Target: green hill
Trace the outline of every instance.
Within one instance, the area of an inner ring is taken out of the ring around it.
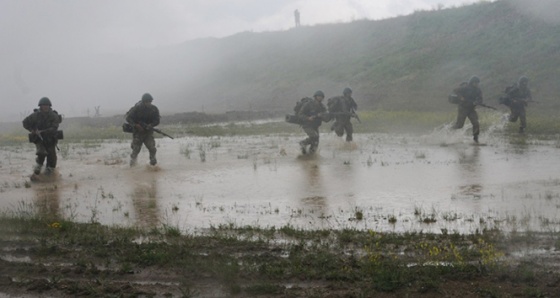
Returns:
[[[172,104],[179,109],[188,110],[187,103],[197,102],[196,107],[219,108],[225,110],[290,110],[297,99],[310,95],[318,89],[324,90],[328,97],[340,94],[345,86],[350,86],[361,108],[395,110],[451,110],[445,99],[451,89],[474,74],[480,76],[486,103],[497,104],[497,98],[506,86],[515,82],[520,75],[528,75],[535,99],[542,102],[535,109],[556,112],[558,107],[560,56],[560,19],[552,0],[481,2],[473,5],[430,11],[418,11],[411,15],[378,21],[362,20],[344,24],[334,24],[305,27],[279,32],[252,33],[246,32],[225,38],[197,40],[163,50],[168,62],[159,65],[164,68],[186,67],[183,88],[169,92],[177,100]],[[545,15],[540,15],[532,8],[545,8]]]

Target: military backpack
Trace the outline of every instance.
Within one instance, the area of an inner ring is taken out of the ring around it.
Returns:
[[[296,102],[296,104],[293,109],[295,114],[293,115],[289,115],[291,114],[286,115],[285,120],[286,122],[296,124],[301,124],[301,123],[297,116],[303,106],[308,102],[312,101],[313,99],[309,97],[305,97]]]

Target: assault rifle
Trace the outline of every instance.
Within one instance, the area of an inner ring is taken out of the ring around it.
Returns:
[[[149,128],[153,131],[163,135],[164,136],[168,137],[172,139],[174,139],[173,137],[162,131],[154,127]],[[145,130],[149,130],[148,127],[148,125],[144,123],[140,123],[140,124]]]
[[[43,131],[44,130],[36,130],[35,135],[42,141],[40,142],[44,142],[44,139],[41,134]]]
[[[475,103],[475,106],[479,106],[487,108],[494,110],[496,110],[498,109],[492,106],[487,105],[482,103]]]
[[[353,111],[349,112],[332,112],[328,114],[332,116],[343,115],[350,116],[352,118],[356,118],[356,119],[360,124],[361,122],[361,121],[359,117],[355,112],[356,111]]]
[[[39,138],[42,143],[44,143],[44,139],[41,134],[44,130],[34,130],[30,133],[29,134],[29,141],[30,143],[34,143],[36,141],[35,137]]]
[[[173,139],[175,138],[171,136],[160,130],[156,128],[152,128],[152,130],[156,132],[172,139]]]

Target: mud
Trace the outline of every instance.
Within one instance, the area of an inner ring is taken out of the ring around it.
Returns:
[[[346,143],[332,134],[322,133],[319,153],[312,156],[301,156],[297,143],[304,135],[279,136],[275,135],[243,137],[188,137],[176,139],[157,139],[158,166],[148,166],[147,150],[143,148],[136,167],[130,168],[127,161],[131,146],[128,142],[108,141],[60,144],[59,166],[53,176],[30,177],[34,160],[34,149],[31,144],[0,148],[0,209],[9,212],[35,212],[81,222],[97,222],[108,225],[155,227],[166,225],[190,232],[221,225],[276,227],[288,225],[305,229],[338,229],[351,228],[401,232],[408,231],[473,233],[479,230],[496,228],[507,231],[557,231],[560,226],[560,151],[557,141],[531,141],[525,136],[512,136],[504,139],[493,135],[481,135],[482,144],[474,145],[467,133],[460,132],[453,133],[442,129],[423,136],[376,134],[356,134],[354,143]]]

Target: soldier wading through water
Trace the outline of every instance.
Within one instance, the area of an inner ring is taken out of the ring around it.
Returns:
[[[133,127],[133,137],[131,145],[132,152],[130,156],[130,167],[135,166],[137,162],[137,157],[143,145],[145,145],[149,152],[150,165],[157,165],[156,152],[157,151],[153,133],[154,133],[153,128],[160,124],[160,116],[158,108],[152,104],[153,98],[149,93],[145,93],[142,97],[140,102],[136,103],[126,114],[126,121]]]
[[[477,104],[482,104],[483,101],[481,89],[479,87],[480,79],[476,76],[472,76],[468,82],[461,83],[459,87],[455,88],[452,95],[450,97],[450,102],[454,103],[458,105],[457,119],[453,129],[459,129],[463,127],[467,117],[469,119],[472,125],[473,132],[473,139],[477,144],[480,130],[478,115],[475,108]],[[452,102],[451,98],[455,98]]]
[[[332,126],[331,130],[335,131],[337,136],[342,137],[346,132],[346,141],[350,143],[353,139],[353,126],[351,122],[351,118],[357,109],[357,105],[355,101],[352,97],[352,90],[349,88],[345,88],[343,91],[343,95],[335,97],[329,99],[327,104],[329,113],[335,117],[335,121]]]
[[[299,142],[300,147],[303,154],[316,152],[319,142],[319,128],[323,122],[328,122],[330,119],[325,106],[321,103],[325,96],[321,90],[315,92],[313,99],[305,102],[301,107],[296,116],[303,129],[308,136],[306,139]],[[309,145],[309,151],[307,148]]]
[[[36,145],[36,164],[33,171],[35,175],[39,175],[46,158],[46,165],[45,174],[49,175],[53,172],[57,164],[57,144],[62,132],[58,133],[58,127],[62,120],[62,118],[57,112],[52,109],[52,104],[49,98],[43,96],[38,103],[39,109],[35,109],[34,112],[23,120],[23,127],[30,132],[29,141]]]
[[[520,122],[519,133],[524,133],[526,126],[526,109],[528,102],[532,101],[532,97],[531,92],[528,86],[529,79],[524,76],[519,78],[517,83],[511,86],[506,88],[506,96],[500,99],[500,103],[504,104],[510,108],[510,114],[508,118],[509,122],[516,122],[519,118]]]

